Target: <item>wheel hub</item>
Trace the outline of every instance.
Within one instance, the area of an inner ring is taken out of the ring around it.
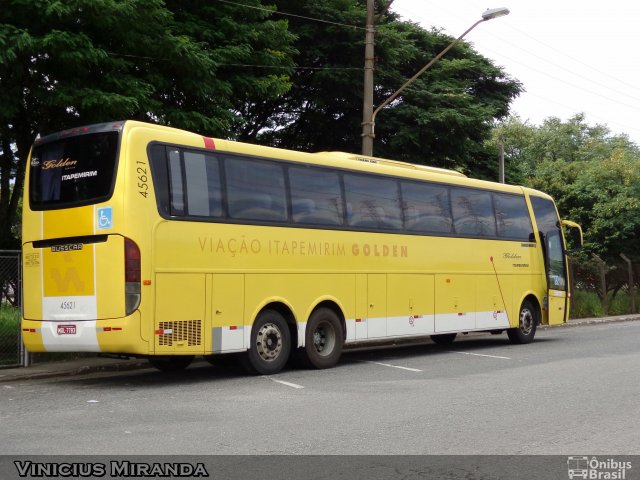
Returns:
[[[277,326],[273,324],[265,324],[258,332],[256,342],[257,352],[259,353],[260,357],[267,361],[275,360],[279,355],[283,348],[282,335]]]
[[[531,331],[534,325],[534,318],[532,312],[528,309],[522,309],[520,316],[520,329],[524,335],[528,335]]]

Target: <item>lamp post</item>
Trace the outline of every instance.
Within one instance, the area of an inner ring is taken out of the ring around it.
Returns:
[[[509,14],[509,10],[503,6],[499,8],[489,9],[483,12],[481,19],[477,21],[461,35],[453,41],[443,50],[419,71],[409,79],[397,90],[377,107],[369,117],[368,112],[371,111],[373,102],[373,82],[369,82],[365,81],[364,107],[362,141],[362,155],[373,156],[373,140],[375,137],[375,119],[378,112],[384,107],[394,100],[404,89],[412,83],[428,69],[432,66],[467,35],[472,30],[481,23],[495,18]],[[367,58],[373,57],[373,42],[367,38],[367,50],[365,54]],[[369,36],[369,21],[368,19],[367,32]],[[365,80],[367,73],[365,70]]]

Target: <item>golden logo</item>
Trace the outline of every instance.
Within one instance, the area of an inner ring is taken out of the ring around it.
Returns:
[[[64,158],[66,159],[52,160],[44,161],[42,164],[42,170],[46,170],[50,169],[68,167],[77,166],[78,161],[68,158]]]

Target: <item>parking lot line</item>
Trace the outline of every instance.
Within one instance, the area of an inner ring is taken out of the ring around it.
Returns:
[[[365,360],[361,361],[364,363],[368,363],[387,367],[400,369],[415,372],[422,372],[422,370],[414,368],[393,365],[385,363],[370,361],[363,361]]]
[[[305,387],[304,386],[293,383],[280,380],[273,378],[270,376],[264,375],[263,378],[265,378],[277,383],[296,389],[302,389]]]
[[[458,351],[446,351],[449,353],[456,353],[475,356],[487,357],[491,358],[502,359],[511,360],[511,358],[509,357],[493,355],[483,354],[474,353],[470,352]]]

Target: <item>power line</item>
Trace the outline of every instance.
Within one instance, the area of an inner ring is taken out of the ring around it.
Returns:
[[[292,17],[307,20],[339,26],[351,28],[351,29],[366,30],[366,28],[358,26],[345,24],[337,22],[330,21],[322,19],[304,16],[273,10],[267,9],[267,8],[248,5],[234,2],[227,0],[216,0],[219,2],[242,7],[268,12],[268,13]]]

